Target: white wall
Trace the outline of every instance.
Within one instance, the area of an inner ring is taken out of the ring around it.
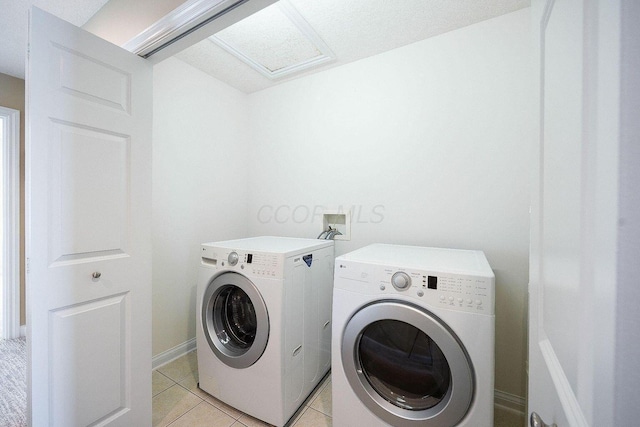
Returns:
[[[5,74],[0,73],[0,105],[9,108],[20,111],[20,179],[20,217],[25,218],[24,200],[25,192],[25,114],[25,81]],[[25,221],[20,221],[20,270],[19,274],[20,278],[20,324],[24,326],[26,322],[25,289],[25,258],[24,254],[25,242]]]
[[[256,235],[316,236],[321,230],[321,218],[312,214],[324,208],[353,208],[352,241],[336,243],[338,255],[373,242],[483,249],[496,274],[496,389],[523,398],[526,392],[526,302],[528,271],[529,148],[535,127],[529,37],[529,10],[523,10],[377,56],[305,77],[247,96],[174,59],[155,66],[154,95],[154,233],[153,274],[154,356],[195,336],[195,293],[199,242]]]
[[[312,215],[318,208],[353,208],[352,241],[336,243],[338,255],[373,242],[482,249],[496,273],[496,389],[521,397],[526,394],[526,302],[528,271],[529,148],[536,124],[531,84],[534,75],[530,60],[530,17],[527,9],[249,95],[251,127],[249,181],[249,235],[265,234],[315,237],[321,230],[321,217]]]
[[[175,59],[169,59],[154,67],[153,192],[153,354],[157,355],[195,337],[195,298],[199,257],[199,244],[208,241],[245,237],[247,228],[247,172],[245,159],[247,155],[248,115],[246,95]]]

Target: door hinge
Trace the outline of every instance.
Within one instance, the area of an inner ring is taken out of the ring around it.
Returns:
[[[26,258],[25,267],[26,273],[29,274],[30,272],[30,258]]]

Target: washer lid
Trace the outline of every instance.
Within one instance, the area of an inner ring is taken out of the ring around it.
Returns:
[[[232,240],[218,242],[204,243],[203,246],[207,246],[225,249],[255,252],[266,252],[282,254],[289,256],[326,247],[330,247],[334,245],[334,241],[326,240],[296,238],[265,236],[260,237]]]

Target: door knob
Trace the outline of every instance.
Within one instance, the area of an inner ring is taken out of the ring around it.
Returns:
[[[558,426],[554,423],[550,425],[546,424],[536,412],[532,412],[530,419],[530,426],[533,427],[556,427]]]
[[[101,273],[96,271],[92,274],[92,278],[97,280],[98,279],[101,277]]]

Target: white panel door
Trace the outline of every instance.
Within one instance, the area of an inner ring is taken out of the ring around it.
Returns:
[[[602,2],[587,0],[541,0],[533,3],[534,27],[539,29],[540,99],[540,137],[533,183],[529,300],[529,414],[537,413],[542,421],[559,427],[612,425],[613,373],[615,298],[615,271],[617,144],[615,125],[618,120],[618,111],[611,102],[617,97],[616,39],[616,1]],[[540,426],[530,419],[530,425]]]
[[[27,81],[28,134],[27,139],[27,316],[29,364],[28,385],[28,408],[31,426],[142,426],[151,424],[151,245],[150,230],[152,83],[152,68],[147,61],[35,8],[31,12]]]

